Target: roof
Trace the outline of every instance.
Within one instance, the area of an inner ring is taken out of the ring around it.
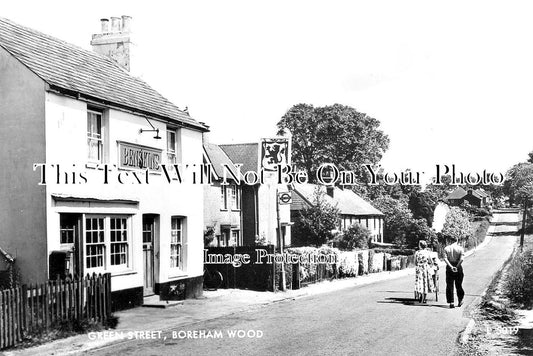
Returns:
[[[10,263],[13,263],[15,260],[15,258],[0,247],[0,255],[2,255],[5,259],[7,261]]]
[[[463,188],[459,187],[456,188],[456,189],[449,194],[446,198],[447,200],[454,199],[462,199],[465,195],[466,197],[467,193]]]
[[[447,196],[446,199],[449,200],[454,199],[452,200],[460,199],[464,198],[468,193],[464,188],[458,187]],[[472,190],[472,194],[475,198],[482,199],[489,196],[486,192],[480,189],[475,189],[477,190]]]
[[[489,196],[488,192],[487,192],[482,189],[477,189],[475,192],[481,197],[489,197]]]
[[[218,145],[224,151],[234,164],[242,164],[241,172],[253,171],[257,172],[258,168],[258,143],[247,143],[243,144],[236,144]]]
[[[335,187],[333,193],[333,197],[326,194],[324,196],[325,201],[339,209],[339,213],[345,215],[353,215],[357,216],[366,215],[385,215],[350,189],[342,189]],[[291,210],[300,210],[303,206],[305,201],[305,205],[313,205],[315,200],[315,191],[317,188],[326,193],[326,187],[322,185],[308,184],[294,184],[293,197],[293,202],[291,205]]]
[[[224,151],[220,147],[220,146],[215,144],[204,142],[203,146],[206,154],[211,164],[216,175],[220,178],[222,178],[224,174],[223,165],[229,166],[233,174],[237,175],[237,171],[235,168],[233,163]],[[228,177],[232,177],[229,175],[228,173]]]
[[[138,111],[142,114],[151,115],[177,122],[183,125],[206,131],[207,127],[191,118],[186,112],[182,111],[143,81],[129,74],[110,58],[81,48],[35,30],[22,26],[4,18],[0,17],[0,47],[3,48],[54,89],[85,96],[90,99]]]

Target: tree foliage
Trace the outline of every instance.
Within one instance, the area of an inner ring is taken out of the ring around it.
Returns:
[[[432,226],[433,220],[434,210],[438,200],[435,195],[428,192],[420,192],[414,191],[409,198],[409,203],[408,208],[412,211],[414,219],[422,219],[426,220],[428,226]]]
[[[314,193],[314,197],[313,206],[302,209],[299,214],[292,229],[292,236],[297,245],[307,246],[311,245],[320,246],[333,238],[333,231],[338,227],[339,217],[339,210],[327,202],[324,198],[325,192],[317,187]]]
[[[454,238],[461,242],[465,242],[472,233],[472,224],[470,220],[470,216],[467,211],[457,207],[451,207],[450,210],[446,216],[442,231],[441,230],[442,235],[446,238]]]
[[[343,232],[334,238],[333,241],[334,246],[342,250],[346,250],[350,251],[359,248],[368,248],[368,243],[371,238],[371,234],[369,230],[357,223],[355,223]]]
[[[292,134],[292,162],[299,169],[307,171],[310,181],[314,182],[317,168],[324,163],[333,163],[340,169],[355,171],[361,176],[362,169],[361,165],[365,163],[378,163],[389,144],[389,138],[380,128],[380,121],[357,111],[351,107],[339,104],[335,104],[331,106],[317,107],[307,104],[297,104],[288,110],[277,124],[280,133],[288,128]]]
[[[433,242],[435,237],[435,233],[428,225],[425,219],[415,219],[411,211],[408,207],[408,203],[407,198],[397,199],[387,196],[383,196],[373,201],[373,205],[382,212],[384,213],[384,237],[387,242],[391,242],[400,245],[411,247],[416,247],[419,240],[426,240]]]
[[[520,163],[515,165],[507,172],[507,176],[504,185],[504,190],[508,195],[511,203],[522,203],[533,200],[533,163]]]

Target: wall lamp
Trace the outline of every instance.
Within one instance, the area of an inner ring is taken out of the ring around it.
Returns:
[[[146,120],[152,128],[153,129],[140,129],[139,131],[140,133],[147,132],[156,132],[156,135],[152,138],[157,139],[162,139],[161,135],[160,137],[159,134],[159,129],[154,127],[148,119],[148,118],[145,117]]]

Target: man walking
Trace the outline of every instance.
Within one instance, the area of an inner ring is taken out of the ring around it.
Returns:
[[[449,303],[450,308],[454,308],[454,283],[456,289],[458,300],[458,307],[462,306],[465,292],[462,287],[462,284],[464,276],[462,267],[462,263],[464,258],[464,250],[457,242],[457,238],[453,237],[449,239],[453,242],[445,248],[444,258],[446,265],[446,295],[447,303]]]

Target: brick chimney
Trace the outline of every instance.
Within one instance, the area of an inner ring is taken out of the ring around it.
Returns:
[[[130,60],[132,56],[132,52],[133,46],[131,40],[131,16],[125,16],[120,17],[111,17],[110,20],[106,18],[101,19],[101,33],[95,34],[92,35],[91,44],[94,52],[107,56],[115,61],[121,66],[128,71],[131,71],[131,64]]]

